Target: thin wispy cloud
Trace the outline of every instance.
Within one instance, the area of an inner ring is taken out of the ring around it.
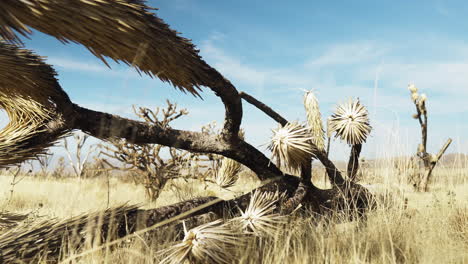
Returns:
[[[313,58],[305,62],[303,66],[314,69],[330,66],[360,64],[378,61],[383,56],[389,51],[390,47],[383,47],[383,44],[378,44],[368,41],[363,41],[363,42],[339,44],[333,45],[327,48],[325,52],[317,58]]]
[[[50,64],[57,69],[61,69],[72,72],[77,72],[95,74],[103,75],[112,77],[123,78],[140,78],[145,75],[138,74],[135,69],[130,66],[120,66],[113,63],[110,69],[102,63],[100,64],[94,62],[84,61],[77,59],[66,58],[58,57],[47,57],[46,62]]]

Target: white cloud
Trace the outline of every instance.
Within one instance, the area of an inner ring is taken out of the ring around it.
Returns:
[[[103,64],[99,64],[92,62],[82,61],[74,59],[58,57],[48,57],[46,62],[55,67],[64,69],[69,71],[90,73],[110,76],[114,77],[125,78],[142,78],[136,71],[136,70],[128,66],[127,69],[123,69],[116,64],[110,68]]]
[[[352,43],[333,45],[328,48],[324,53],[317,58],[310,59],[304,63],[305,67],[314,69],[329,66],[346,65],[367,63],[371,61],[374,61],[380,58],[388,52],[390,48],[381,44],[377,44],[370,42],[367,41],[363,42]]]
[[[252,67],[242,63],[238,60],[228,55],[221,49],[217,47],[213,44],[213,39],[219,39],[217,33],[215,37],[216,38],[212,38],[208,41],[206,41],[202,44],[201,49],[205,59],[213,64],[211,65],[222,73],[222,74],[231,79],[236,80],[240,82],[258,87],[263,87],[267,76],[267,73],[260,69],[256,69]]]

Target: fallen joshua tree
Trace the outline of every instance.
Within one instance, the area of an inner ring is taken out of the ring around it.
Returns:
[[[371,129],[368,122],[367,111],[358,100],[352,100],[340,106],[330,120],[336,135],[347,141],[352,147],[346,176],[330,161],[323,143],[323,132],[317,100],[312,93],[307,93],[304,100],[309,125],[289,122],[278,113],[249,94],[237,90],[234,85],[203,60],[189,40],[180,36],[151,12],[152,8],[137,0],[83,0],[66,2],[55,0],[4,0],[0,12],[0,84],[0,105],[8,114],[10,122],[0,134],[0,166],[5,167],[39,156],[59,139],[76,129],[103,140],[123,139],[132,144],[157,144],[198,153],[208,153],[220,155],[235,161],[251,169],[264,184],[254,192],[279,193],[265,211],[286,215],[301,207],[323,216],[331,212],[348,212],[351,217],[362,215],[372,204],[372,197],[366,189],[354,181],[359,165],[359,157],[362,146]],[[55,37],[64,43],[73,42],[82,44],[106,64],[105,57],[131,65],[141,72],[170,83],[176,88],[199,97],[203,87],[210,88],[225,106],[224,124],[219,135],[175,129],[171,127],[145,123],[81,107],[71,101],[56,79],[56,71],[39,56],[24,48],[18,35],[31,36],[30,27]],[[252,192],[230,200],[224,200],[214,197],[203,197],[160,208],[144,210],[134,206],[125,206],[60,222],[49,221],[29,230],[17,230],[0,237],[0,248],[5,262],[17,259],[31,262],[42,251],[49,258],[60,258],[60,248],[68,242],[62,238],[71,230],[79,234],[92,219],[97,219],[108,243],[114,239],[160,227],[182,219],[198,224],[209,221],[199,217],[209,213],[220,219],[225,215],[245,215],[251,203]],[[276,163],[243,139],[239,132],[243,115],[243,100],[255,106],[278,123],[279,127],[274,133],[270,146]],[[311,180],[311,159],[317,159],[325,167],[332,189],[319,189]],[[195,235],[187,230],[186,237]]]

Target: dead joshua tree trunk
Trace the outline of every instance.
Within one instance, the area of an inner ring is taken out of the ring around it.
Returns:
[[[409,85],[408,88],[410,91],[412,100],[415,105],[416,109],[416,113],[412,117],[418,120],[421,128],[421,142],[418,146],[417,155],[423,163],[424,168],[423,172],[419,171],[417,177],[413,177],[413,184],[416,189],[421,192],[428,192],[428,185],[434,168],[449,146],[453,140],[450,137],[443,146],[439,151],[437,155],[431,154],[427,152],[428,121],[426,102],[427,98],[425,94],[418,95],[417,88],[413,85]]]
[[[15,158],[0,158],[1,166],[9,165],[35,156],[45,148],[52,145],[56,139],[76,129],[103,140],[121,138],[135,144],[157,144],[193,152],[218,154],[236,161],[251,169],[265,185],[258,189],[285,192],[287,198],[285,204],[279,204],[280,211],[287,213],[301,205],[323,215],[330,211],[350,210],[361,214],[369,207],[371,196],[366,189],[352,181],[353,177],[347,180],[328,158],[325,150],[316,147],[313,154],[325,167],[333,188],[326,190],[318,189],[311,180],[310,165],[302,166],[301,176],[285,174],[260,151],[238,136],[243,114],[242,99],[254,105],[284,127],[288,121],[267,106],[246,93],[239,93],[233,85],[199,56],[198,52],[190,41],[181,37],[160,19],[150,12],[150,8],[139,1],[122,1],[111,6],[101,0],[74,1],[72,5],[64,5],[57,1],[42,2],[36,6],[35,2],[25,2],[13,0],[4,0],[0,12],[0,35],[11,43],[19,43],[19,38],[14,34],[14,30],[24,35],[30,34],[29,26],[64,41],[73,41],[83,44],[95,55],[103,60],[103,55],[130,64],[143,72],[169,82],[179,89],[198,95],[201,85],[210,88],[224,104],[225,114],[223,129],[219,135],[208,135],[198,132],[180,130],[141,122],[81,107],[71,101],[55,79],[56,72],[38,56],[28,50],[0,41],[0,48],[0,94],[3,106],[16,100],[27,98],[29,103],[20,109],[9,107],[7,112],[14,114],[18,111],[27,112],[26,118],[34,118],[35,122],[28,135],[20,139],[23,144],[19,147],[11,140],[7,146],[0,144],[0,149],[15,146],[15,152],[9,152]],[[235,199],[226,201],[212,197],[199,198],[156,209],[146,210],[121,210],[122,222],[137,213],[145,219],[140,226],[124,229],[118,236],[123,236],[134,231],[160,222],[169,223],[173,217],[178,216],[178,220],[212,212],[221,217],[227,209],[233,214],[239,213],[236,208],[246,208],[251,194],[247,194]],[[12,238],[1,238],[0,243],[5,251],[13,242]],[[40,117],[32,116],[37,108],[43,110]],[[25,240],[22,249],[26,248],[35,241]],[[353,163],[353,168],[351,175],[357,171],[357,163]],[[10,134],[0,135],[7,139]],[[88,12],[75,11],[93,9]],[[38,10],[42,16],[34,15]],[[50,247],[45,241],[43,247]],[[12,127],[21,131],[22,127]],[[21,255],[26,252],[15,252]]]

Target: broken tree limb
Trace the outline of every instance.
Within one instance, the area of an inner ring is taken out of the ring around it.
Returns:
[[[429,167],[424,175],[420,185],[420,191],[427,192],[430,179],[432,175],[432,173],[435,167],[447,149],[450,145],[453,139],[449,138],[443,146],[435,157],[433,161],[431,159]]]

